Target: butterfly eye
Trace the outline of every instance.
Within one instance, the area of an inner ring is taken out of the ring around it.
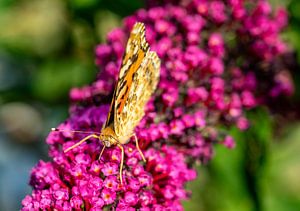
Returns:
[[[104,144],[106,147],[110,147],[111,145],[112,144],[108,141],[104,141]]]

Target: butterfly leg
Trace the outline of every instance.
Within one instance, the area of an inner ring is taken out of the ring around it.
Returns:
[[[103,144],[103,147],[98,158],[98,160],[100,160],[105,148],[107,147]]]
[[[118,146],[121,150],[121,154],[120,169],[119,175],[120,177],[120,181],[122,185],[122,173],[124,158],[124,149],[122,145],[120,144],[118,144]]]
[[[146,160],[139,146],[138,141],[136,134],[133,134],[134,138],[135,138],[136,146],[136,147],[140,154],[144,162],[146,162]]]
[[[80,145],[84,142],[91,138],[97,138],[98,140],[99,136],[95,134],[91,134],[93,135],[90,135],[82,139],[82,140],[75,144],[65,150],[64,149],[64,153],[65,153],[73,149],[74,148],[75,148]]]

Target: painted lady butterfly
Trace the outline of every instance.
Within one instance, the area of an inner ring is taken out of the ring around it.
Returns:
[[[136,146],[144,161],[146,161],[142,151],[140,150],[137,138],[134,132],[135,127],[137,126],[144,115],[144,108],[149,99],[156,88],[159,78],[160,64],[160,60],[155,52],[150,50],[145,37],[145,27],[143,23],[137,22],[132,29],[123,58],[117,84],[116,85],[108,116],[106,121],[100,133],[95,133],[88,136],[64,151],[67,152],[91,138],[97,138],[103,143],[103,147],[98,159],[100,159],[104,150],[106,147],[117,146],[121,149],[120,176],[120,180],[122,185],[122,172],[124,160],[124,149],[122,145],[128,143],[131,137],[135,137]],[[59,129],[54,128],[54,130],[59,131]]]

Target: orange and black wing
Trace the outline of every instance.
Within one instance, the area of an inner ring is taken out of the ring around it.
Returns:
[[[114,91],[113,98],[111,103],[110,110],[106,122],[103,127],[104,128],[109,126],[114,127],[114,123],[116,119],[122,112],[124,108],[126,101],[128,98],[129,93],[132,83],[134,73],[139,69],[142,62],[146,55],[149,50],[149,46],[145,39],[145,27],[143,23],[137,22],[134,26],[130,34],[125,51],[122,62],[117,83]]]
[[[114,129],[117,136],[122,138],[130,136],[136,126],[140,121],[144,115],[144,108],[155,89],[159,78],[160,60],[155,52],[149,50],[149,46],[145,38],[145,26],[141,23],[136,23],[133,28],[130,35],[123,60],[115,93],[114,104],[115,109],[114,114]]]

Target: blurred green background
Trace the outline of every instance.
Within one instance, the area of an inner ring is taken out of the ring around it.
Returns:
[[[26,194],[30,193],[31,189],[28,185],[30,169],[41,159],[48,160],[45,140],[50,128],[62,122],[68,115],[68,93],[71,87],[80,86],[92,82],[97,72],[94,62],[94,47],[99,43],[105,41],[105,34],[113,28],[120,25],[123,17],[131,14],[137,9],[143,7],[143,2],[139,0],[19,0],[0,0],[0,155],[0,198],[1,210],[16,210],[20,208],[20,203]],[[209,165],[198,167],[200,177],[194,182],[188,185],[193,192],[192,200],[184,202],[186,210],[194,210],[231,211],[240,210],[244,211],[257,210],[300,210],[300,121],[285,122],[279,133],[275,121],[279,119],[262,107],[248,113],[249,118],[253,120],[253,127],[245,133],[241,133],[233,128],[231,132],[237,141],[237,147],[233,150],[229,150],[220,145],[216,147],[215,157]],[[283,36],[295,49],[300,64],[300,1],[296,0],[284,1],[290,12],[290,24]],[[299,88],[296,93],[291,102],[300,101]],[[272,0],[276,7],[280,1]],[[299,77],[295,76],[298,87]]]

